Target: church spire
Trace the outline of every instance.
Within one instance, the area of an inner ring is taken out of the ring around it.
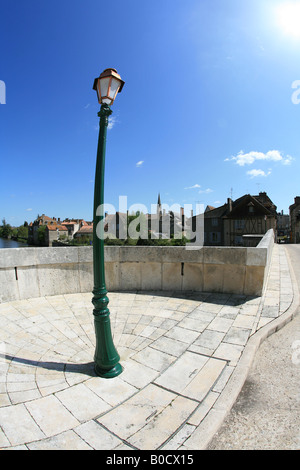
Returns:
[[[160,193],[158,194],[157,209],[157,215],[160,219],[161,215],[161,204]]]
[[[160,192],[158,195],[158,200],[157,204],[160,208],[161,206]]]

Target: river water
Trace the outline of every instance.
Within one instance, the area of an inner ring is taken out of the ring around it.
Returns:
[[[27,247],[28,245],[24,243],[19,242],[14,240],[8,239],[0,238],[0,249],[3,248],[18,248]]]

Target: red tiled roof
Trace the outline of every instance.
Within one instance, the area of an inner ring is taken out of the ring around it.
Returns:
[[[78,233],[92,233],[93,229],[93,226],[88,225],[86,225],[82,227],[78,230],[77,234]]]
[[[83,222],[83,219],[67,219],[63,221],[62,220],[62,224],[77,224]]]
[[[63,226],[65,225],[60,225],[55,224],[51,225],[47,225],[48,230],[52,231],[56,231],[58,229],[60,231],[68,231],[67,227]]]

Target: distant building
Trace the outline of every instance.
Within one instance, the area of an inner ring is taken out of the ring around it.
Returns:
[[[224,217],[228,211],[228,203],[223,205],[218,208],[215,208],[211,206],[207,206],[204,215],[204,244],[207,246],[224,246]]]
[[[148,221],[148,230],[151,234],[151,238],[169,238],[174,235],[183,234],[184,236],[186,221],[186,217],[184,213],[184,209],[180,206],[180,212],[168,211],[162,208],[161,199],[159,193],[156,209],[156,213],[152,214],[145,214]]]
[[[290,216],[286,214],[285,213],[284,215],[282,210],[281,212],[277,214],[277,241],[280,242],[289,242],[290,240]]]
[[[68,238],[72,239],[76,233],[80,228],[82,224],[83,220],[76,219],[76,220],[65,219],[63,222],[63,224],[67,229],[68,231],[67,236],[68,234]]]
[[[44,213],[42,216],[38,216],[34,222],[29,224],[28,229],[28,243],[32,245],[45,246],[52,246],[52,242],[61,239],[73,239],[75,234],[84,226],[89,224],[82,219],[66,219],[62,221],[58,218],[53,217],[53,218],[46,216]]]
[[[92,242],[93,238],[93,224],[89,225],[87,223],[83,225],[82,226],[74,235],[74,239],[84,238],[87,239],[87,238],[91,240]]]
[[[256,246],[260,240],[269,229],[273,229],[276,235],[276,222],[277,216],[276,207],[264,191],[257,196],[245,195],[230,204],[228,211],[224,217],[224,242],[225,246]]]
[[[294,204],[292,204],[289,208],[290,221],[291,239],[291,243],[300,243],[300,196],[299,198],[298,196],[294,198]]]
[[[267,231],[272,228],[276,234],[276,221],[277,215],[276,210],[277,208],[265,192],[261,192],[258,196],[252,196],[247,194],[234,201],[228,197],[227,203],[217,208],[210,206],[207,207],[204,213],[204,246],[256,246]],[[196,224],[196,216],[194,216],[192,226],[194,231]]]
[[[127,223],[127,213],[116,212],[115,214],[110,214],[106,213],[105,215],[104,226],[104,235],[108,237],[112,236],[118,238],[126,238],[127,234],[127,229],[126,231]]]
[[[51,218],[43,214],[42,215],[37,217],[37,218],[34,222],[29,224],[28,229],[28,243],[32,245],[37,245],[50,246],[53,240],[57,240],[61,235],[67,235],[68,231],[66,227],[62,224],[59,218],[57,220],[55,217]],[[45,227],[45,229],[41,229],[41,227]]]
[[[61,237],[63,236],[67,238],[68,234],[68,230],[66,226],[57,224],[50,224],[46,226],[45,233],[45,238],[44,245],[47,246],[52,246],[52,242],[57,240]]]

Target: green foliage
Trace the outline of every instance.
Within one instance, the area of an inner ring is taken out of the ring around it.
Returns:
[[[26,239],[27,241],[28,235],[28,223],[27,226],[23,225],[23,226],[18,227],[17,232],[17,238],[20,239]]]
[[[2,221],[2,226],[0,226],[0,237],[4,238],[8,238],[10,237],[17,240],[19,239],[22,240],[27,240],[28,238],[28,223],[26,226],[25,224],[19,227],[15,227],[13,228],[8,224],[6,222],[4,218]]]
[[[40,226],[39,227],[37,231],[38,233],[38,240],[41,245],[45,243],[46,237],[46,225],[42,225]]]
[[[81,246],[88,246],[92,245],[92,236],[88,235],[83,235],[85,236],[77,237],[73,239],[69,242],[70,245]]]
[[[111,238],[107,237],[104,241],[104,244],[108,246],[115,246],[124,245],[124,240],[122,240],[115,238]]]
[[[139,237],[138,241],[136,240],[129,238],[125,240],[121,240],[116,238],[106,238],[103,243],[108,246],[165,246],[184,246],[190,241],[184,237],[181,239],[151,239],[150,233],[147,239]]]
[[[130,246],[134,246],[137,245],[137,240],[133,239],[129,237],[125,240],[124,245]]]
[[[11,236],[12,234],[12,227],[8,224],[7,224],[5,219],[3,219],[2,222],[2,226],[0,228],[0,237],[5,238],[7,238]]]

